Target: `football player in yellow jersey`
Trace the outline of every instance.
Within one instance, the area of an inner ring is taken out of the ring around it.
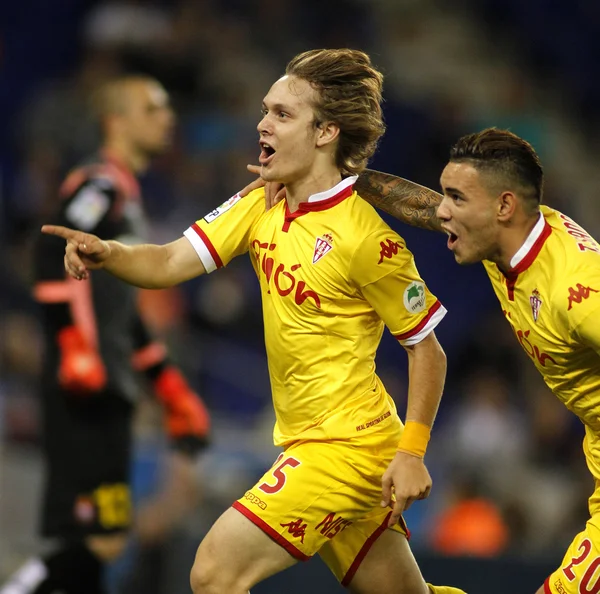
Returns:
[[[590,471],[597,484],[589,502],[590,518],[584,530],[575,537],[560,566],[545,582],[536,594],[600,593],[600,245],[579,225],[562,213],[542,205],[543,171],[539,158],[530,144],[510,132],[493,128],[462,137],[451,150],[450,159],[441,176],[442,195],[422,187],[417,192],[406,180],[367,169],[355,184],[362,197],[406,223],[426,228],[445,231],[448,235],[448,246],[459,264],[483,262],[506,318],[521,345],[548,385],[565,406],[580,418],[585,427],[584,451]]]
[[[194,594],[244,594],[258,582],[318,552],[339,580],[357,594],[458,594],[459,589],[426,585],[410,550],[401,513],[415,500],[427,497],[432,483],[423,458],[443,388],[446,362],[433,330],[446,312],[420,278],[406,245],[357,194],[353,186],[384,130],[381,109],[382,77],[364,53],[352,50],[313,50],[295,57],[264,99],[262,119],[258,125],[263,179],[286,183],[287,199],[265,213],[263,188],[242,199],[236,195],[187,229],[183,238],[165,246],[127,246],[63,228],[44,227],[44,231],[67,239],[65,266],[74,278],[87,279],[89,270],[101,267],[129,283],[148,288],[168,287],[225,265],[235,256],[248,252],[261,286],[267,352],[276,418],[274,440],[284,450],[269,471],[215,523],[199,547],[191,578]],[[374,357],[385,324],[407,350],[409,361],[409,393],[405,429],[392,401],[375,372]]]

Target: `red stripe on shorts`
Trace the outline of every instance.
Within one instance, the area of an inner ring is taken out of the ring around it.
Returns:
[[[241,513],[277,543],[285,549],[295,558],[301,561],[307,561],[311,557],[306,555],[272,528],[263,520],[238,501],[234,501],[232,507]]]
[[[367,540],[354,560],[346,574],[340,584],[345,587],[348,587],[360,565],[374,543],[385,530],[392,512],[390,511],[386,516],[383,522]]]

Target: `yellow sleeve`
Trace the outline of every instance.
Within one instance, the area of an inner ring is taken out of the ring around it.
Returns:
[[[193,246],[208,273],[225,266],[235,257],[248,251],[252,228],[265,211],[264,189],[260,188],[242,198],[237,194],[193,224],[183,233]]]
[[[437,298],[430,292],[417,271],[412,254],[401,237],[386,226],[381,228],[366,236],[358,246],[353,256],[350,267],[351,280],[358,285],[364,297],[374,309],[394,336],[405,346],[415,345],[425,338],[445,316],[446,311]]]
[[[579,280],[575,275],[570,285],[564,292],[564,296],[560,296],[562,303],[572,335],[577,341],[593,349],[600,354],[600,272],[593,274],[580,275]]]

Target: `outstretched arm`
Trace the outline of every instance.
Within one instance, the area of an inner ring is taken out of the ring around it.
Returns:
[[[74,279],[81,280],[88,278],[89,270],[104,269],[127,283],[143,288],[157,289],[170,287],[205,273],[203,265],[189,241],[184,237],[165,245],[154,245],[148,244],[129,246],[116,241],[104,241],[92,234],[60,226],[44,225],[41,232],[51,235],[55,235],[67,241],[64,260],[66,270]]]
[[[436,215],[436,210],[443,197],[438,193],[430,189],[405,179],[377,171],[367,169],[360,174],[355,186],[358,194],[374,206],[393,216],[406,224],[436,231],[442,231],[439,220]]]

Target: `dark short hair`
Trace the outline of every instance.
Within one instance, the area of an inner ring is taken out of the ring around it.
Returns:
[[[159,81],[149,75],[141,74],[126,74],[117,76],[106,81],[93,91],[89,98],[89,102],[92,113],[94,117],[101,121],[109,115],[121,114],[127,109],[127,91],[129,86],[141,83],[162,86]]]
[[[319,49],[305,52],[292,59],[287,66],[286,74],[295,76],[308,82],[318,93],[317,103],[313,107],[317,123],[334,122],[340,127],[340,134],[335,163],[344,174],[358,174],[363,170],[374,153],[379,139],[385,131],[381,105],[383,76],[372,64],[369,56],[362,51],[349,49]]]
[[[496,174],[499,183],[510,184],[526,200],[537,206],[541,203],[543,196],[543,168],[538,155],[530,143],[509,131],[496,128],[488,128],[479,132],[463,136],[458,141],[452,148],[450,152],[450,162],[469,162],[478,170]]]

